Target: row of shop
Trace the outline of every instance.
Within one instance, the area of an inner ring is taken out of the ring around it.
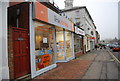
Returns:
[[[10,7],[9,7],[8,11],[9,15],[8,20],[9,25],[8,30],[8,62],[10,79],[14,79],[28,74],[31,74],[31,78],[33,78],[43,73],[56,67],[58,65],[55,63],[60,62],[67,62],[73,59],[81,54],[83,54],[86,52],[84,44],[84,37],[85,35],[84,30],[81,29],[76,26],[74,26],[74,23],[73,23],[64,17],[56,13],[42,4],[38,2],[34,2],[36,3],[23,3]]]

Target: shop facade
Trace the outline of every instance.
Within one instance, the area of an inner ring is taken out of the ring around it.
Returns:
[[[8,9],[9,13],[9,17],[8,36],[8,55],[9,65],[10,79],[14,79],[18,78],[22,76],[29,75],[27,76],[31,75],[31,78],[33,78],[43,73],[56,67],[58,65],[55,63],[60,62],[67,62],[70,60],[74,59],[74,33],[73,35],[74,29],[74,24],[70,21],[62,16],[61,16],[53,11],[42,4],[38,2],[35,2],[31,3],[21,3],[11,7]],[[12,23],[11,21],[12,19]]]
[[[34,3],[33,2],[33,7],[35,12],[33,12],[30,10],[32,14],[29,16],[31,16],[30,23],[31,23],[30,28],[30,46],[31,64],[31,76],[32,78],[36,76],[54,68],[57,66],[56,62],[66,62],[72,59],[74,59],[74,50],[73,52],[74,47],[72,41],[73,43],[73,37],[74,27],[72,22],[56,13],[50,9],[38,2]],[[31,7],[32,9],[32,4]]]
[[[73,44],[74,46],[73,35],[74,37],[73,32],[70,31],[62,28],[63,29],[59,28],[56,28],[56,45],[57,49],[55,50],[57,50],[56,55],[56,62],[68,62],[70,60],[74,59],[74,50],[73,52],[74,47]]]
[[[90,40],[90,51],[94,50],[95,46],[95,37],[91,37]]]
[[[84,31],[76,26],[75,27],[74,41],[74,47],[75,57],[77,57],[81,55],[82,54],[84,54],[84,35],[85,35]]]
[[[84,48],[86,53],[90,51],[90,38],[91,36],[87,34],[85,34],[84,39]]]

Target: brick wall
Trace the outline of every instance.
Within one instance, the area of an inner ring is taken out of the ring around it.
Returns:
[[[75,53],[75,58],[79,57],[79,56],[83,55],[83,52],[77,52],[79,53]]]
[[[10,79],[14,79],[14,70],[13,57],[13,41],[12,32],[12,28],[10,26],[8,29],[8,63],[9,67]]]

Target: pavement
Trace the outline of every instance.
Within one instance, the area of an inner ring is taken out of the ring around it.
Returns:
[[[100,80],[105,79],[110,79],[108,80],[113,79],[118,80],[119,79],[120,80],[119,74],[120,76],[119,72],[120,74],[119,69],[113,58],[112,58],[107,50],[101,49],[103,50],[98,50],[97,53],[97,57],[95,57],[95,59],[85,74],[82,78],[83,79],[100,79],[98,80],[102,79]]]
[[[93,50],[93,51],[86,54],[84,54],[78,58],[75,59],[65,63],[56,63],[58,64],[58,68],[57,66],[56,68],[46,72],[47,73],[44,73],[34,78],[35,79],[113,79],[118,80],[119,78],[119,71],[118,67],[110,55],[107,51],[108,50],[101,49],[103,50],[99,49],[97,50]]]
[[[88,53],[86,54],[85,54],[81,56],[80,57],[65,63],[57,63],[58,65],[58,67],[54,69],[52,69],[52,70],[42,74],[42,75],[39,76],[34,79],[78,79],[82,78],[82,77],[92,63],[96,55],[93,53]]]

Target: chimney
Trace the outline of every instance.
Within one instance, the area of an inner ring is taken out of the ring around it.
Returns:
[[[73,7],[73,0],[66,0],[64,1],[65,5],[65,9],[69,9]]]

